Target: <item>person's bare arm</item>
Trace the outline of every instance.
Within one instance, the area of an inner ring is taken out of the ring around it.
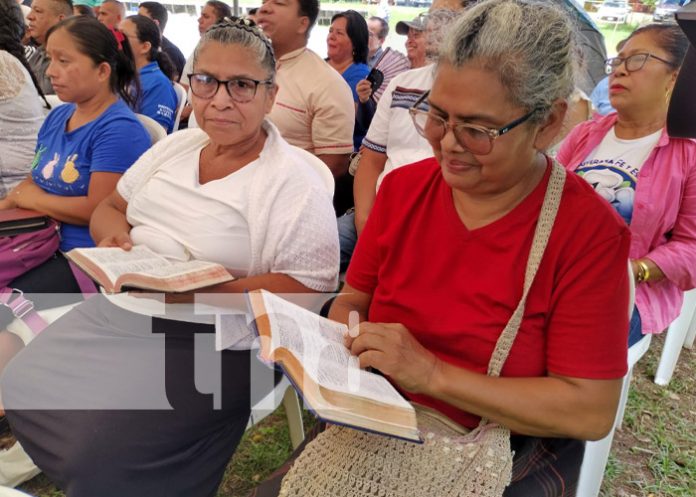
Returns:
[[[518,433],[532,436],[567,437],[589,440],[600,439],[608,433],[613,423],[621,388],[621,379],[605,380],[592,380],[552,375],[544,377],[522,378],[492,377],[463,369],[444,362],[423,347],[403,325],[396,323],[376,323],[362,322],[358,327],[354,326],[356,318],[366,319],[372,296],[346,285],[334,303],[329,314],[330,318],[354,327],[345,343],[360,360],[361,367],[373,367],[385,374],[407,391],[436,398],[465,411],[490,419]]]
[[[322,154],[316,156],[320,159],[328,166],[332,173],[335,179],[336,178],[343,176],[348,170],[350,154]]]
[[[359,236],[363,229],[373,205],[376,197],[376,187],[379,176],[384,170],[387,158],[385,154],[373,151],[367,148],[363,148],[362,153],[355,176],[353,189],[355,205],[355,223],[357,232]]]
[[[127,202],[115,189],[111,194],[104,199],[95,209],[90,222],[90,233],[93,239],[98,246],[119,246],[128,251],[132,246],[129,235],[131,227],[127,221],[126,216]]]
[[[634,278],[638,283],[637,278],[639,271],[639,266],[638,261],[643,262],[648,268],[649,278],[646,282],[655,283],[660,281],[665,278],[665,274],[656,263],[647,257],[636,259],[631,260],[631,265]]]
[[[56,195],[46,192],[32,181],[30,177],[26,179],[12,191],[8,197],[16,206],[41,212],[57,220],[78,225],[88,225],[92,214],[98,204],[115,189],[117,183],[122,175],[118,173],[102,172],[91,173],[87,196],[66,196]]]

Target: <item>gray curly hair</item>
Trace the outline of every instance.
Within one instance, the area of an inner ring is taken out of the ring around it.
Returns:
[[[226,45],[235,45],[249,49],[260,64],[267,72],[271,81],[275,81],[276,69],[276,61],[273,49],[270,41],[251,20],[233,17],[225,18],[220,22],[216,24],[203,34],[193,53],[193,63],[194,69],[201,50],[208,42],[216,42]]]
[[[427,20],[426,25],[426,59],[428,63],[436,62],[439,57],[440,48],[449,30],[456,20],[462,11],[461,10],[437,9],[430,12],[425,16]]]
[[[574,90],[580,54],[576,40],[577,36],[575,27],[564,10],[548,1],[538,0],[483,0],[461,13],[441,47],[439,63],[448,63],[457,68],[471,62],[496,73],[507,90],[512,101],[529,111],[539,109],[529,121],[540,123],[547,117],[553,102],[558,99],[567,99]]]

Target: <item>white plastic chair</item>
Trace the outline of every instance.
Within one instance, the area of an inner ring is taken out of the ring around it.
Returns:
[[[0,487],[0,497],[31,497],[30,495],[12,488],[1,486]]]
[[[268,395],[252,407],[250,418],[247,427],[247,429],[255,425],[278,408],[282,401],[283,406],[284,406],[289,426],[289,433],[293,449],[297,448],[305,438],[301,404],[297,393],[286,377],[283,378]]]
[[[61,105],[65,103],[66,102],[61,101],[57,95],[53,94],[51,95],[45,95],[45,97],[48,102],[51,106],[53,108],[54,108]]]
[[[335,187],[335,181],[332,173],[328,166],[314,155],[302,149],[296,148],[295,151],[304,159],[302,160],[309,165],[318,173],[328,192],[333,196]]]
[[[167,136],[167,133],[164,127],[161,126],[158,122],[151,118],[142,114],[135,114],[144,126],[148,132],[151,138],[152,146],[156,143]]]
[[[26,453],[18,442],[5,450],[0,450],[0,497],[7,497],[27,494],[16,494],[10,492],[11,488],[21,484],[33,478],[41,472]]]
[[[684,299],[680,314],[674,322],[669,326],[654,381],[657,385],[667,386],[672,378],[682,347],[688,348],[692,348],[696,334],[696,289],[684,292]]]
[[[173,87],[176,93],[177,97],[177,107],[173,129],[174,131],[178,130],[181,116],[186,103],[187,97],[186,91],[184,87],[180,84],[176,82],[173,82]]]
[[[197,122],[194,111],[192,111],[189,115],[187,128],[189,129],[194,128],[198,128],[200,127]]]
[[[639,341],[628,349],[628,371],[623,380],[621,393],[614,424],[609,434],[604,438],[598,441],[587,442],[581,469],[576,497],[598,497],[616,428],[621,427],[629,392],[633,368],[648,350],[653,335],[647,334]],[[629,285],[629,321],[633,312],[635,297],[635,284],[632,269],[629,261],[628,269]]]
[[[692,324],[687,334],[684,342],[683,347],[689,349],[693,349],[695,341],[696,341],[696,326],[692,320]],[[696,316],[696,312],[695,310],[694,316]]]

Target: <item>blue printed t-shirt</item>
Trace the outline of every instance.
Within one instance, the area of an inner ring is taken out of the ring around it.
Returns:
[[[138,112],[152,118],[164,127],[168,133],[172,133],[174,124],[178,98],[171,82],[160,69],[157,62],[151,62],[139,70],[142,95],[138,107]]]
[[[97,172],[124,173],[151,145],[150,137],[135,115],[122,100],[118,100],[94,120],[70,132],[65,131],[69,119],[77,108],[73,103],[61,105],[52,110],[39,131],[35,155],[32,165],[32,179],[37,185],[50,194],[65,196],[87,196],[91,173]],[[67,251],[74,248],[95,246],[87,227],[63,222],[61,226],[61,251]]]
[[[369,65],[362,63],[352,63],[341,75],[350,87],[353,97],[354,103],[359,101],[356,88],[358,83],[362,80],[366,78],[370,71]],[[367,131],[360,126],[355,122],[353,138],[354,144],[354,149],[358,150]]]
[[[576,169],[576,173],[582,177],[594,188],[597,193],[610,203],[629,226],[632,219],[634,200],[639,171],[660,138],[662,130],[637,139],[621,139],[616,136],[614,126],[607,133],[600,144]]]

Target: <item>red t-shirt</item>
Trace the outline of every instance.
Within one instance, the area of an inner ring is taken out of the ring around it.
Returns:
[[[402,323],[420,342],[443,361],[484,375],[496,342],[522,296],[525,269],[535,228],[550,174],[550,166],[537,188],[506,216],[484,227],[468,231],[456,212],[450,187],[445,183],[436,160],[431,158],[391,172],[383,182],[365,228],[359,239],[345,280],[354,288],[373,295],[368,316],[370,322]],[[568,173],[553,231],[528,298],[522,324],[501,376],[538,377],[553,373],[564,376],[594,379],[620,378],[627,372],[628,270],[629,231],[625,224],[583,179]],[[437,399],[405,393],[410,399],[437,409],[460,423],[473,428],[479,419]]]

